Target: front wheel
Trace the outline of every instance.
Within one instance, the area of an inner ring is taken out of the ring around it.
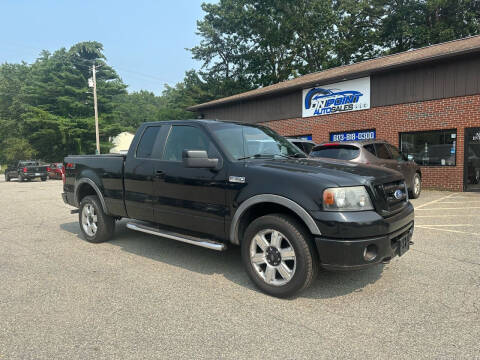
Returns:
[[[318,257],[310,239],[310,235],[300,223],[292,217],[281,214],[273,214],[260,217],[252,222],[246,230],[242,245],[242,260],[248,275],[258,288],[270,295],[278,297],[288,297],[298,293],[308,287],[316,277],[318,269]]]
[[[414,199],[416,199],[420,196],[422,184],[421,186],[421,178],[419,173],[415,173],[412,183],[413,185],[412,189],[410,191],[410,197]]]
[[[114,218],[105,214],[102,206],[97,196],[86,196],[81,201],[79,209],[79,222],[81,231],[87,241],[94,243],[100,243],[109,240],[113,235],[115,227],[115,223]]]
[[[6,182],[10,182],[10,178],[6,173],[5,175],[5,180]]]

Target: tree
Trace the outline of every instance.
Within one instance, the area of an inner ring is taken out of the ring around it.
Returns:
[[[2,150],[0,153],[0,162],[10,164],[20,159],[31,159],[35,157],[36,152],[26,139],[15,137],[11,137],[3,141],[2,146]]]

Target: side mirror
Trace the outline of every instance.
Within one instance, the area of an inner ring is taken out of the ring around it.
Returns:
[[[219,159],[215,158],[212,159],[208,158],[207,152],[203,150],[183,150],[182,157],[183,162],[186,167],[195,168],[206,168],[213,169],[217,167]]]

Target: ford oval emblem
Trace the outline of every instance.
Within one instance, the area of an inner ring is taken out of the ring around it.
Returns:
[[[402,191],[398,189],[398,191],[397,189],[394,193],[394,197],[398,200],[399,200],[403,197],[403,193]]]

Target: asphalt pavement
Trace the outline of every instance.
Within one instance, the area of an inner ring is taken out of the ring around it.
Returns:
[[[239,248],[233,247],[222,253],[127,230],[124,219],[117,224],[115,239],[107,243],[91,244],[81,239],[77,216],[61,201],[62,181],[7,182],[0,180],[0,359],[216,359],[220,358],[337,359],[480,359],[480,194],[425,191],[414,203],[416,210],[416,227],[411,250],[391,263],[356,272],[321,272],[312,287],[294,299],[282,300],[265,295],[253,287],[241,265]]]

